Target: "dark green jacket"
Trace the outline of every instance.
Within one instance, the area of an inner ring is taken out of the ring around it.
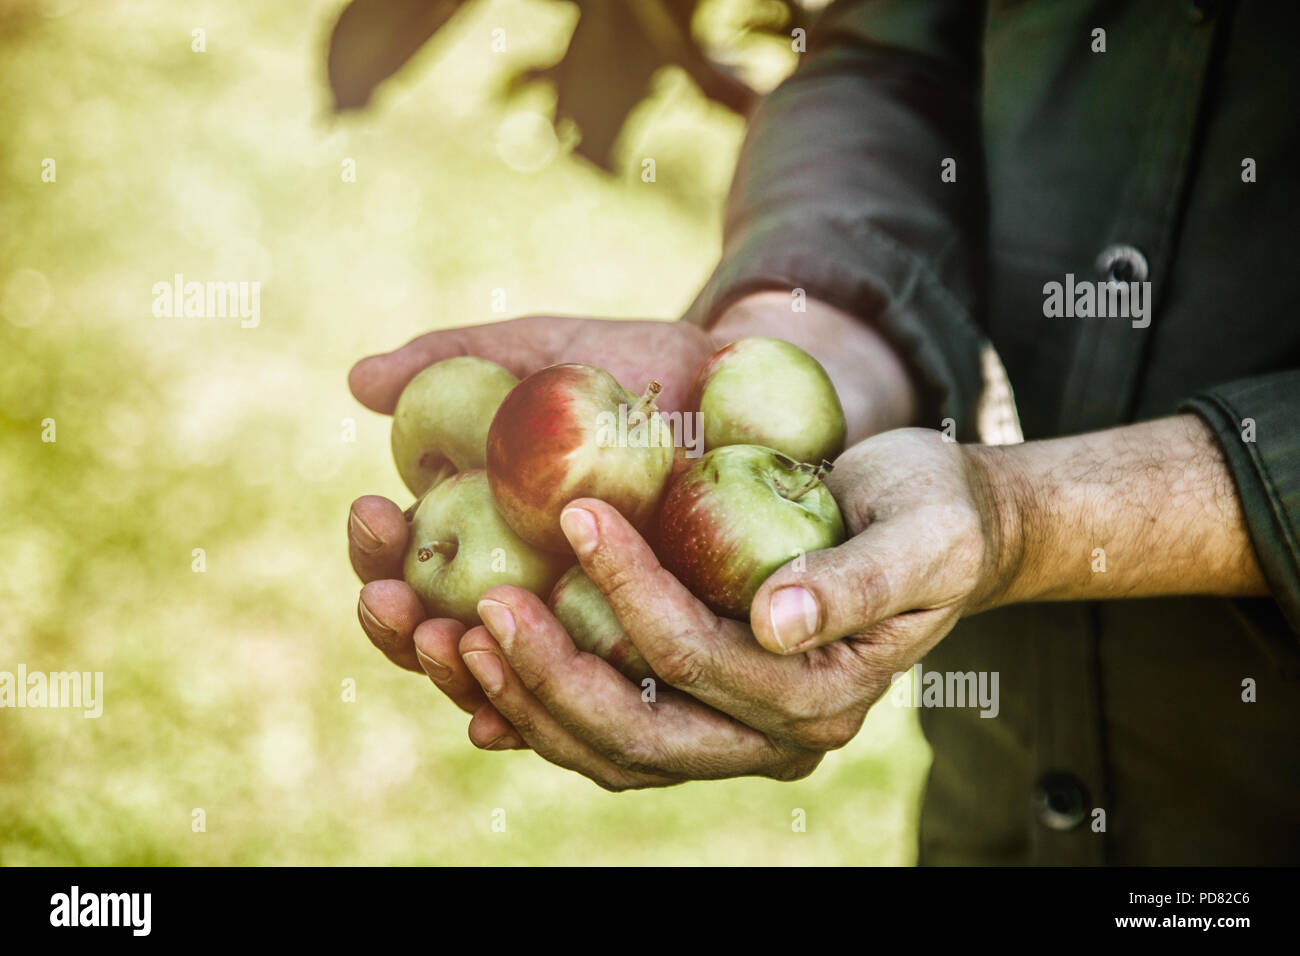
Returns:
[[[1193,410],[1211,424],[1225,451],[1274,600],[1175,599],[1012,607],[967,619],[925,660],[926,670],[1000,672],[1001,715],[981,720],[976,709],[925,709],[921,721],[935,752],[921,822],[922,863],[1300,863],[1300,322],[1297,317],[1300,114],[1299,5],[1289,2],[1026,0],[897,0],[837,3],[825,15],[797,72],[765,100],[751,127],[730,199],[723,259],[687,317],[703,323],[748,290],[791,286],[874,320],[906,356],[930,400],[933,424],[952,416],[964,437],[973,438],[982,342],[992,341],[1009,374],[1027,440],[1069,434]],[[1154,310],[1148,328],[1119,319],[1045,317],[1044,284],[1115,276],[1152,282]],[[956,159],[957,182],[943,182],[939,171],[945,159]],[[1246,678],[1257,684],[1257,703],[1241,700]],[[1241,440],[1244,419],[1254,419],[1254,442]],[[1254,160],[1257,182],[1242,181],[1246,159]],[[1094,52],[1095,29],[1105,30],[1105,52]]]

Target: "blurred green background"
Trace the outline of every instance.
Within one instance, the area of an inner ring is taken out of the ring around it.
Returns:
[[[6,1],[0,21],[0,671],[104,671],[104,716],[90,720],[73,710],[0,709],[0,864],[714,864],[911,863],[926,751],[910,711],[880,704],[857,739],[796,785],[749,779],[614,795],[529,753],[479,753],[465,739],[466,718],[424,679],[396,669],[368,644],[354,620],[358,586],[347,563],[344,530],[349,501],[366,492],[407,500],[388,454],[388,420],[356,406],[345,387],[349,364],[433,328],[493,320],[492,290],[505,289],[508,315],[541,312],[672,318],[687,304],[720,252],[720,209],[743,130],[740,119],[704,99],[680,70],[663,70],[621,137],[613,176],[572,156],[546,123],[554,104],[535,89],[506,109],[493,92],[510,66],[559,56],[578,15],[568,4],[484,1],[459,16],[358,114],[329,118],[323,50],[340,3]],[[242,329],[238,319],[154,318],[152,286],[178,273],[195,280],[261,281],[261,325]],[[791,65],[773,47],[747,53],[750,74],[768,85]],[[507,30],[508,53],[489,53],[491,30]],[[656,157],[657,182],[640,181],[641,157]],[[715,3],[710,22],[724,31],[728,5]],[[56,420],[57,442],[40,440],[44,419]],[[57,181],[42,182],[44,159],[56,160]],[[191,51],[194,29],[205,30],[206,53]],[[791,829],[796,808],[807,812],[806,833]],[[193,549],[206,551],[206,571],[192,571]],[[206,831],[191,830],[194,809],[206,811]],[[491,829],[496,809],[506,811],[505,832]],[[355,160],[356,183],[340,175],[346,160]]]

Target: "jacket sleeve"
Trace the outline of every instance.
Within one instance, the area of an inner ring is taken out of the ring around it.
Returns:
[[[1215,386],[1188,400],[1183,407],[1203,417],[1221,446],[1239,496],[1254,550],[1272,595],[1293,630],[1300,635],[1300,370],[1289,370]]]
[[[726,207],[724,250],[719,264],[684,318],[706,327],[733,301],[760,288],[795,288],[873,322],[905,358],[926,398],[927,410],[955,420],[964,436],[973,435],[982,382],[980,356],[987,203],[981,142],[980,89],[983,3],[973,0],[866,0],[833,4],[813,29],[800,67],[762,102],[750,125]],[[946,160],[955,160],[956,182],[945,182],[940,173]]]

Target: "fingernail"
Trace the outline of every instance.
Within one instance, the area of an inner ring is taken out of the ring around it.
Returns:
[[[499,602],[488,599],[482,599],[477,606],[477,610],[481,619],[496,639],[503,644],[507,644],[513,638],[516,628],[514,617],[509,607]]]
[[[504,685],[504,671],[500,660],[494,653],[486,651],[475,651],[464,654],[464,661],[485,691],[490,695],[494,695],[500,692]]]
[[[777,641],[783,649],[790,650],[805,642],[815,634],[819,623],[820,613],[816,600],[806,588],[794,586],[781,588],[774,593],[770,602],[770,622]]]
[[[352,538],[360,550],[367,554],[374,554],[382,548],[382,543],[354,512],[349,513],[349,530]]]
[[[511,732],[507,732],[487,745],[484,749],[491,750],[505,750],[517,748],[521,743],[515,735]]]
[[[387,643],[396,637],[396,632],[379,621],[365,604],[363,599],[359,599],[358,606],[358,617],[362,627],[372,639],[378,640]]]
[[[598,541],[598,531],[594,516],[591,512],[581,508],[567,508],[562,513],[560,519],[562,529],[576,553],[580,556],[586,556],[594,550]]]
[[[425,654],[417,645],[415,649],[417,657],[426,673],[435,681],[441,683],[445,682],[453,675],[450,667]]]

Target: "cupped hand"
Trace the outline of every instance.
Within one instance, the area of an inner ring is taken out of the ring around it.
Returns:
[[[360,360],[348,376],[355,397],[371,409],[390,415],[406,383],[421,370],[447,357],[472,355],[495,361],[520,378],[557,362],[577,362],[605,367],[622,385],[639,394],[653,378],[663,385],[657,404],[666,411],[681,410],[697,370],[720,343],[698,327],[680,322],[587,319],[574,317],[531,316],[497,323],[428,333],[394,351]],[[358,618],[369,639],[396,664],[417,672],[425,671],[460,706],[473,710],[482,704],[482,694],[454,650],[463,626],[445,620],[424,622],[425,612],[415,592],[402,580],[402,564],[407,545],[407,524],[401,505],[379,496],[364,496],[353,503],[348,520],[349,555],[354,569],[364,584],[358,607]],[[412,640],[423,621],[422,633],[439,656],[421,663]]]
[[[696,326],[679,322],[599,319],[558,316],[529,316],[505,321],[426,333],[397,350],[363,359],[352,368],[348,381],[356,398],[374,411],[391,414],[405,385],[421,370],[448,357],[472,355],[498,363],[520,378],[552,364],[570,362],[594,365],[609,371],[623,386],[639,395],[651,379],[664,386],[657,403],[666,410],[682,410],[699,365],[720,345],[709,333]]]
[[[1002,513],[978,452],[944,442],[936,432],[908,428],[871,438],[842,455],[829,479],[854,537],[838,548],[807,555],[802,571],[789,564],[769,578],[754,600],[749,624],[716,617],[660,565],[648,545],[613,508],[589,498],[568,505],[562,525],[589,577],[603,590],[627,633],[662,682],[649,694],[593,655],[580,652],[540,600],[517,587],[489,590],[479,608],[485,624],[461,633],[458,650],[485,696],[470,725],[470,737],[479,747],[528,746],[550,761],[584,774],[608,790],[658,786],[689,780],[754,774],[788,781],[811,773],[826,752],[852,740],[870,707],[892,683],[948,632],[959,617],[994,602],[1008,565],[1001,557],[1006,535]],[[439,650],[450,648],[450,635],[438,635]]]
[[[350,385],[359,401],[378,412],[391,413],[404,386],[420,370],[446,357],[473,355],[493,360],[521,377],[556,362],[585,362],[606,368],[628,389],[639,392],[651,378],[663,384],[658,405],[668,411],[682,410],[698,368],[717,347],[746,335],[776,335],[797,343],[823,362],[840,393],[853,439],[909,422],[918,402],[900,359],[867,322],[823,303],[808,299],[807,311],[794,316],[785,293],[758,292],[735,302],[720,318],[713,333],[683,322],[610,320],[539,316],[429,333],[394,351],[361,360],[350,372]],[[359,621],[371,641],[400,667],[427,674],[459,707],[476,714],[470,735],[481,745],[522,746],[520,739],[486,701],[480,686],[463,663],[457,648],[465,626],[449,620],[426,621],[422,603],[400,576],[408,539],[407,523],[401,506],[380,496],[364,496],[353,503],[348,520],[349,553],[354,568],[364,584],[358,606]]]

